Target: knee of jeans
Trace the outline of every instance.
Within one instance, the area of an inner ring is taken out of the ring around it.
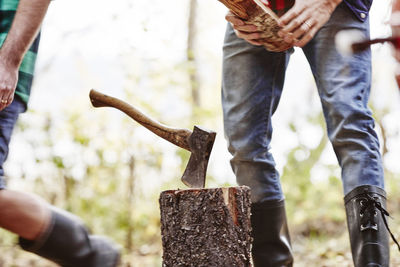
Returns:
[[[345,140],[352,141],[350,140],[358,141],[367,139],[374,142],[377,142],[377,137],[376,133],[374,129],[375,124],[373,119],[371,115],[366,112],[361,112],[358,110],[349,110],[349,111],[340,113],[327,120],[328,126],[329,138],[333,145],[340,144]]]
[[[255,154],[268,152],[270,140],[266,131],[261,130],[256,127],[243,129],[239,126],[235,128],[233,127],[226,132],[226,136],[228,143],[228,149],[232,155],[235,155],[240,158],[246,158],[251,157]]]
[[[247,162],[264,161],[267,157],[268,159],[269,152],[268,154],[268,149],[260,145],[253,144],[249,143],[239,143],[241,144],[235,143],[231,143],[229,147],[229,150],[233,157],[231,161],[232,163]]]

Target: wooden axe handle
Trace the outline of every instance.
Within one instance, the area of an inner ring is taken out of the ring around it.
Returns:
[[[121,100],[101,93],[93,89],[92,88],[89,95],[91,102],[94,107],[113,107],[123,112],[130,117],[157,135],[166,140],[178,146],[187,150],[191,151],[188,143],[188,139],[192,133],[189,129],[182,129],[172,128],[164,125],[151,118],[129,104]]]

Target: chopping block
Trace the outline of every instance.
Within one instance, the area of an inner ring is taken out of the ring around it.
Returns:
[[[161,192],[159,200],[161,215],[161,228],[163,251],[163,267],[178,266],[225,266],[246,267],[251,266],[251,234],[250,211],[251,204],[250,197],[250,188],[245,186],[237,187],[197,189],[171,190]]]

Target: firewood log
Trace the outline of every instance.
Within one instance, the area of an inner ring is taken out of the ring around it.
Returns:
[[[285,42],[277,34],[281,27],[277,23],[279,17],[285,13],[283,12],[279,12],[279,16],[270,8],[265,5],[259,0],[218,0],[223,4],[234,14],[239,17],[243,19],[247,24],[251,24],[256,25],[259,29],[261,33],[261,39],[258,41],[261,41],[266,49],[273,52],[280,52],[288,49],[292,46]],[[294,5],[294,0],[285,0],[285,3],[290,7]]]

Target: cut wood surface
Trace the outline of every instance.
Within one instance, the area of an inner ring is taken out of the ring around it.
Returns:
[[[248,24],[252,24],[257,26],[261,32],[261,39],[258,41],[261,41],[266,49],[273,52],[280,52],[288,49],[292,46],[285,42],[284,42],[282,38],[278,36],[278,31],[281,29],[277,22],[278,18],[278,15],[268,7],[263,4],[260,0],[218,0],[223,4],[229,9],[232,13],[241,18]]]
[[[203,189],[171,190],[162,192],[159,199],[161,215],[161,229],[163,249],[163,266],[169,267],[176,266],[229,266],[244,267],[251,266],[251,240],[250,207],[250,190],[247,186],[238,187]]]

